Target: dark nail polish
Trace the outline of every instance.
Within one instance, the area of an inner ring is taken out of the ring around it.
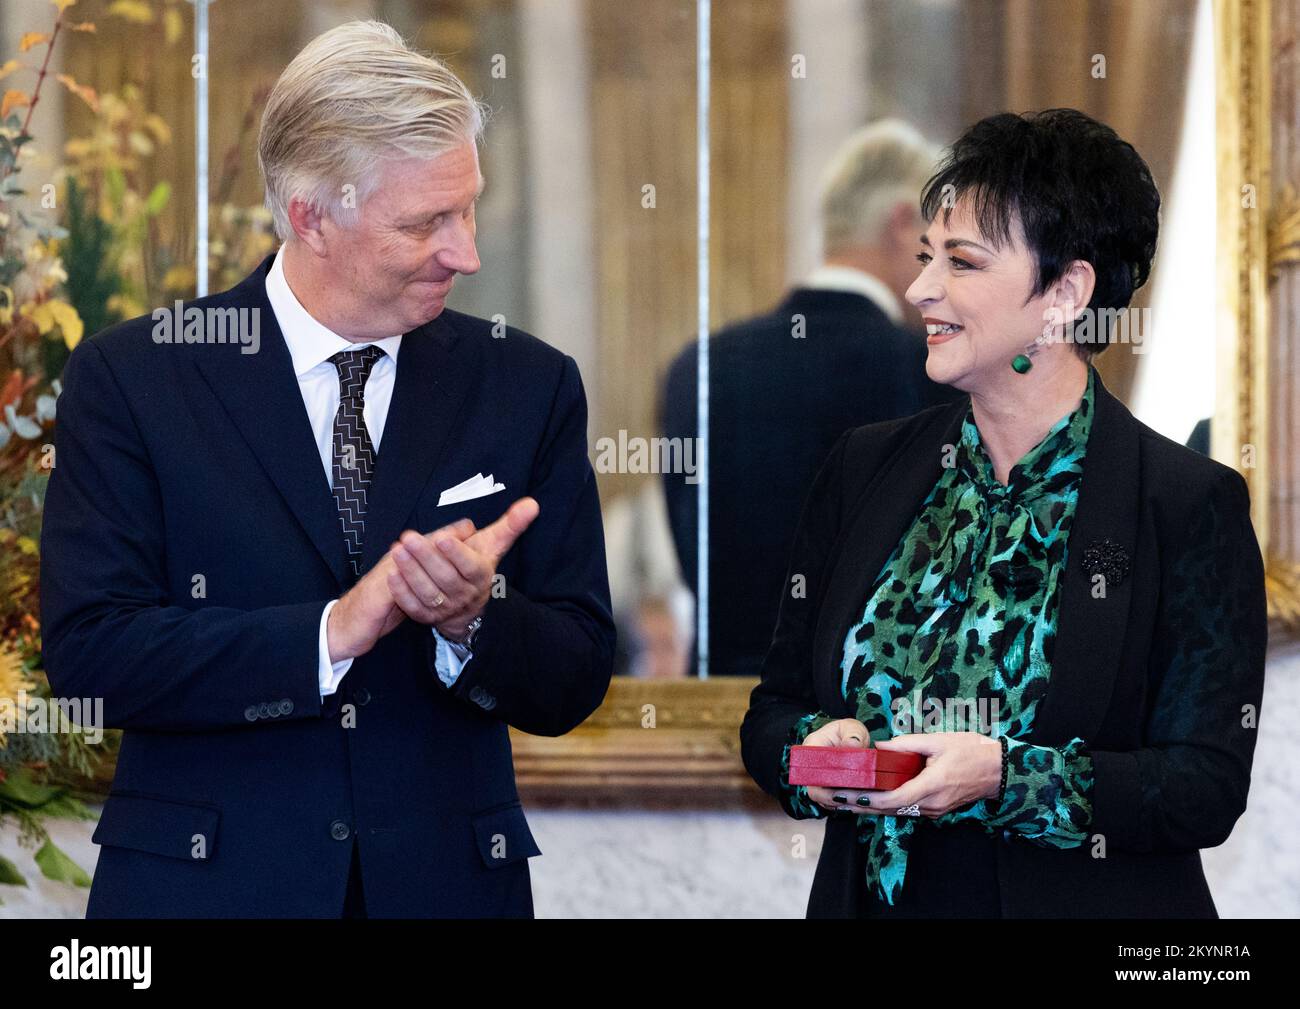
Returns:
[[[871,802],[870,798],[864,795],[859,797],[856,801],[859,806],[870,806]]]
[[[837,803],[847,803],[847,795],[833,795],[833,801]]]

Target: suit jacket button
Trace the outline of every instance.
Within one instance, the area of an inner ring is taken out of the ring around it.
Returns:
[[[287,698],[281,700],[279,703],[279,714],[284,715],[290,714],[293,710],[294,706],[292,700]]]
[[[263,718],[271,716],[271,711],[269,705],[264,702],[259,704],[257,708],[258,715]]]
[[[355,701],[359,706],[365,706],[371,699],[371,693],[364,687],[360,687],[353,694]]]
[[[471,690],[469,695],[470,699],[476,703],[481,705],[483,702],[484,691],[478,686],[474,686]]]
[[[340,841],[348,839],[350,835],[350,829],[347,823],[341,820],[335,820],[331,825],[330,829],[332,838]]]
[[[259,716],[258,710],[256,706],[249,706],[244,713],[246,720],[251,722],[256,720]]]

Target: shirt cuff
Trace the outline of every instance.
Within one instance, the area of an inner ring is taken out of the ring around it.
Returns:
[[[319,655],[318,670],[319,689],[322,699],[336,692],[343,677],[351,667],[353,659],[347,658],[331,664],[329,657],[327,629],[327,623],[330,612],[339,600],[335,599],[326,604],[320,622],[318,651]]]
[[[453,685],[473,653],[470,647],[444,638],[434,627],[430,628],[437,641],[435,662],[437,673],[441,681],[449,687]]]
[[[809,798],[805,785],[791,786],[788,781],[790,749],[794,745],[802,745],[807,736],[816,731],[832,720],[829,714],[820,711],[805,715],[792,726],[787,742],[782,751],[779,800],[787,814],[796,819],[820,818],[825,815],[824,810]]]
[[[979,821],[989,828],[1005,827],[1027,839],[1042,845],[1062,848],[1075,847],[1085,842],[1092,817],[1093,763],[1085,741],[1077,737],[1061,748],[1036,745],[1008,737],[1006,788],[999,797],[977,801],[969,811],[969,817]]]

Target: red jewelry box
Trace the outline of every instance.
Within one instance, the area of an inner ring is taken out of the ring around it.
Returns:
[[[862,790],[883,790],[895,788],[919,774],[925,763],[924,756],[916,753],[865,748],[807,746],[795,745],[790,748],[789,784]]]

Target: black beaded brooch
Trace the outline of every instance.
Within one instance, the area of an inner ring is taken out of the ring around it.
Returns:
[[[1094,542],[1085,548],[1082,555],[1082,567],[1091,576],[1102,575],[1109,586],[1120,585],[1130,571],[1130,557],[1122,546],[1109,538]]]

